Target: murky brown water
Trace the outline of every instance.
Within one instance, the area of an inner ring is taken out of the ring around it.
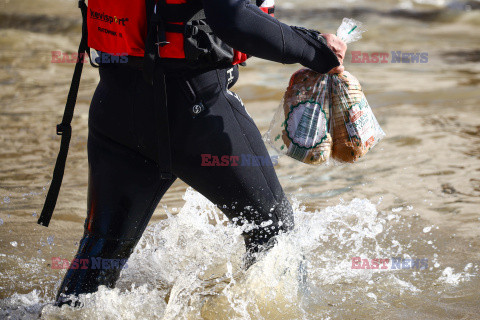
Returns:
[[[170,261],[158,262],[147,248],[158,245],[156,239],[175,234],[176,223],[187,228],[197,220],[169,218],[160,233],[145,239],[146,247],[138,249],[132,267],[122,277],[118,291],[107,290],[91,299],[95,303],[81,311],[45,309],[44,318],[93,318],[284,319],[363,318],[478,319],[480,296],[479,266],[480,262],[480,88],[480,4],[477,0],[466,3],[441,1],[343,1],[332,3],[314,0],[279,3],[278,17],[292,24],[299,24],[334,33],[344,15],[364,22],[368,29],[361,41],[352,44],[349,49],[365,52],[428,52],[428,63],[352,63],[348,52],[345,67],[359,79],[387,137],[356,165],[333,167],[311,167],[283,157],[276,169],[285,190],[305,207],[297,208],[300,224],[296,240],[285,239],[284,253],[303,251],[309,260],[309,297],[288,297],[292,290],[284,273],[270,280],[268,262],[282,266],[287,256],[276,252],[261,266],[226,289],[185,282],[198,267],[186,267],[178,261],[206,261],[215,256],[192,258],[199,242],[186,236],[193,250],[174,249]],[[64,270],[51,270],[51,257],[71,258],[81,236],[85,213],[87,178],[86,146],[88,105],[98,80],[97,70],[87,66],[84,71],[73,125],[74,131],[64,182],[53,221],[48,229],[35,224],[46,194],[59,144],[54,127],[61,117],[74,64],[51,64],[51,50],[75,52],[79,38],[80,22],[75,1],[60,0],[12,1],[0,0],[0,296],[0,316],[37,317],[39,308],[52,300]],[[242,70],[240,80],[234,89],[242,98],[261,131],[265,133],[290,76],[300,66],[287,66],[254,59]],[[389,258],[396,256],[429,259],[429,270],[404,270],[376,272],[372,270],[352,270],[348,265],[352,257]],[[200,205],[201,211],[189,210],[182,197],[188,187],[177,181],[161,202],[172,212],[181,211],[201,216],[208,206],[193,196],[186,200]],[[181,288],[188,298],[179,294],[166,305],[160,303],[166,294],[150,279],[162,279],[167,287]],[[215,247],[219,236],[200,223],[199,229],[205,236],[203,243]],[[220,249],[221,259],[237,253],[242,247]],[[151,223],[165,219],[165,210],[160,206]],[[146,289],[131,289],[132,284],[154,286]],[[275,279],[281,279],[280,284],[271,289]],[[317,234],[318,238],[307,238],[307,233]]]

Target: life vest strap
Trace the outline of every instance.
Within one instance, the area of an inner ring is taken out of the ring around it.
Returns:
[[[76,63],[66,103],[62,121],[56,128],[57,135],[61,135],[61,143],[54,170],[52,179],[43,208],[37,223],[44,226],[48,227],[50,221],[54,211],[62,182],[72,133],[71,126],[83,67],[83,59],[78,58]],[[87,7],[84,0],[79,0],[78,5],[82,14],[82,36],[78,50],[78,57],[82,57],[88,49],[88,45],[87,26],[86,22],[87,16]]]
[[[172,164],[171,161],[171,147],[169,127],[169,121],[167,103],[167,94],[164,70],[158,62],[158,51],[157,46],[164,46],[168,44],[166,36],[166,25],[160,13],[166,6],[164,1],[159,1],[155,11],[150,18],[146,42],[145,53],[143,61],[143,76],[147,83],[153,86],[154,98],[154,116],[158,123],[156,127],[156,131],[158,152],[159,174],[159,179],[172,179],[173,175],[171,171]],[[161,146],[165,147],[162,150]]]
[[[165,26],[165,31],[168,32],[176,33],[180,33],[188,35],[194,35],[198,33],[198,31],[202,31],[206,33],[213,33],[213,32],[210,26],[206,25],[193,25],[173,24],[167,23]]]
[[[166,22],[184,22],[192,20],[201,20],[206,19],[204,11],[201,5],[200,1],[194,3],[190,2],[181,4],[172,4],[164,3],[166,0],[160,0],[159,3],[163,2],[164,4],[160,13]]]

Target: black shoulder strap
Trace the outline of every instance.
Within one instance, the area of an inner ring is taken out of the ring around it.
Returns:
[[[201,20],[206,19],[205,15],[201,1],[196,2],[190,1],[189,2],[180,4],[165,4],[165,5],[161,13],[163,18],[166,22],[185,22],[195,20]]]
[[[157,63],[158,53],[158,46],[162,46],[167,45],[165,29],[165,23],[161,14],[164,10],[166,6],[165,0],[159,0],[150,12],[147,11],[147,36],[145,42],[145,51],[143,65],[143,75],[146,82],[153,86],[155,108],[154,109],[154,116],[158,121],[156,128],[156,135],[158,146],[162,145],[165,149],[158,148],[159,173],[160,179],[172,179],[171,166],[171,155],[167,101],[167,96],[165,79],[165,75],[162,69],[162,66]],[[147,3],[147,10],[150,8]]]
[[[62,135],[60,149],[57,158],[50,187],[40,216],[37,223],[44,226],[48,226],[55,207],[63,178],[72,130],[71,127],[71,122],[73,117],[83,66],[84,56],[86,53],[88,47],[87,32],[87,25],[86,21],[87,17],[87,7],[84,0],[79,0],[78,5],[82,14],[82,36],[78,50],[78,57],[66,103],[63,118],[61,123],[57,125],[57,135]]]
[[[147,11],[146,15],[147,19],[147,34],[145,42],[145,49],[143,67],[143,75],[146,82],[152,85],[153,81],[153,72],[158,53],[158,46],[162,46],[167,45],[165,29],[165,23],[161,13],[163,12],[166,5],[165,0],[158,1],[156,5],[147,4],[152,0],[147,0],[146,9],[152,11]]]
[[[153,15],[155,5],[155,1],[153,0],[145,0],[146,13],[147,31],[150,21],[152,13]]]

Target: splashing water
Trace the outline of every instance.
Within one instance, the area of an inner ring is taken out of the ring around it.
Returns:
[[[53,245],[54,243],[54,236],[48,236],[47,238],[47,242],[49,245]]]
[[[36,291],[24,295],[15,293],[12,297],[0,301],[3,315],[17,314],[19,318],[37,315],[43,307],[42,319],[65,318],[70,319],[310,319],[347,317],[352,313],[359,317],[376,314],[381,310],[392,311],[399,296],[413,300],[420,294],[430,294],[430,284],[434,281],[440,286],[452,286],[472,279],[471,271],[478,271],[478,267],[468,263],[463,272],[455,274],[453,268],[426,270],[353,269],[352,257],[375,258],[388,258],[395,257],[412,258],[428,241],[407,241],[395,236],[401,234],[402,228],[410,228],[403,218],[390,212],[379,213],[370,201],[358,199],[310,213],[294,199],[296,226],[293,231],[278,236],[277,244],[246,272],[241,269],[244,248],[241,228],[234,226],[203,196],[189,189],[184,196],[185,204],[178,214],[174,215],[167,211],[167,218],[149,227],[128,262],[114,290],[101,286],[98,292],[80,296],[79,300],[85,305],[81,310],[65,306],[60,309],[52,306]],[[421,231],[421,225],[418,234],[423,237],[429,237]]]

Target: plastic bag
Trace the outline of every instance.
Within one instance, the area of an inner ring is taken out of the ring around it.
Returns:
[[[278,109],[265,136],[265,140],[276,150],[281,153],[308,164],[317,164],[328,163],[330,159],[340,162],[354,162],[359,158],[363,156],[385,135],[378,123],[364,95],[359,82],[353,75],[346,71],[339,75],[321,74],[309,69],[301,69],[292,75],[281,105]],[[347,43],[360,39],[365,30],[360,22],[345,18],[337,31],[337,36]]]

